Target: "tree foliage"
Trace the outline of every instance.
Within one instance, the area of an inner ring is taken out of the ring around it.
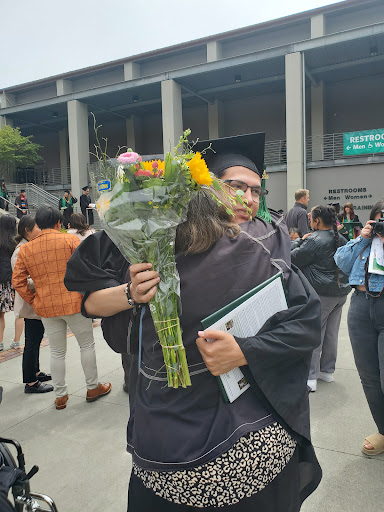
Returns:
[[[32,136],[22,136],[19,128],[12,128],[11,126],[5,125],[0,130],[0,173],[2,174],[8,170],[12,166],[17,165],[15,166],[25,167],[33,165],[43,159],[38,153],[42,146],[31,141]]]

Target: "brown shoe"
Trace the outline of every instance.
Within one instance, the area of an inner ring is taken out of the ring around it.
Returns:
[[[103,384],[99,383],[97,388],[93,389],[88,389],[86,397],[86,401],[93,401],[104,395],[108,394],[111,390],[112,386],[111,383],[107,383]]]
[[[56,409],[58,410],[65,409],[66,407],[66,403],[68,400],[69,398],[67,393],[65,396],[57,397],[55,401]]]

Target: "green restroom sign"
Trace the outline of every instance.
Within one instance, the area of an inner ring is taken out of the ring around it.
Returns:
[[[343,133],[343,152],[344,156],[358,155],[363,154],[370,154],[384,152],[384,129],[373,129],[375,130],[370,130],[355,132]]]

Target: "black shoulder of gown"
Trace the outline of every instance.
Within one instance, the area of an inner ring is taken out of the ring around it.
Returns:
[[[99,231],[85,239],[77,248],[68,262],[64,283],[66,287],[69,291],[76,291],[84,295],[103,289],[120,285],[123,281],[124,275],[128,267],[128,263],[119,250],[104,231]]]

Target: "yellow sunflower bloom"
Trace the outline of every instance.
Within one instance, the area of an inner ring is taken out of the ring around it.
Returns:
[[[200,185],[205,185],[210,186],[213,181],[208,168],[205,161],[198,151],[194,156],[187,164],[191,173],[192,178]]]
[[[149,161],[145,161],[141,163],[143,164],[145,170],[148,170],[152,172],[153,174],[160,171],[161,169],[164,173],[165,167],[165,162],[160,160],[153,160]],[[153,167],[153,163],[156,162],[157,162],[157,167]]]

